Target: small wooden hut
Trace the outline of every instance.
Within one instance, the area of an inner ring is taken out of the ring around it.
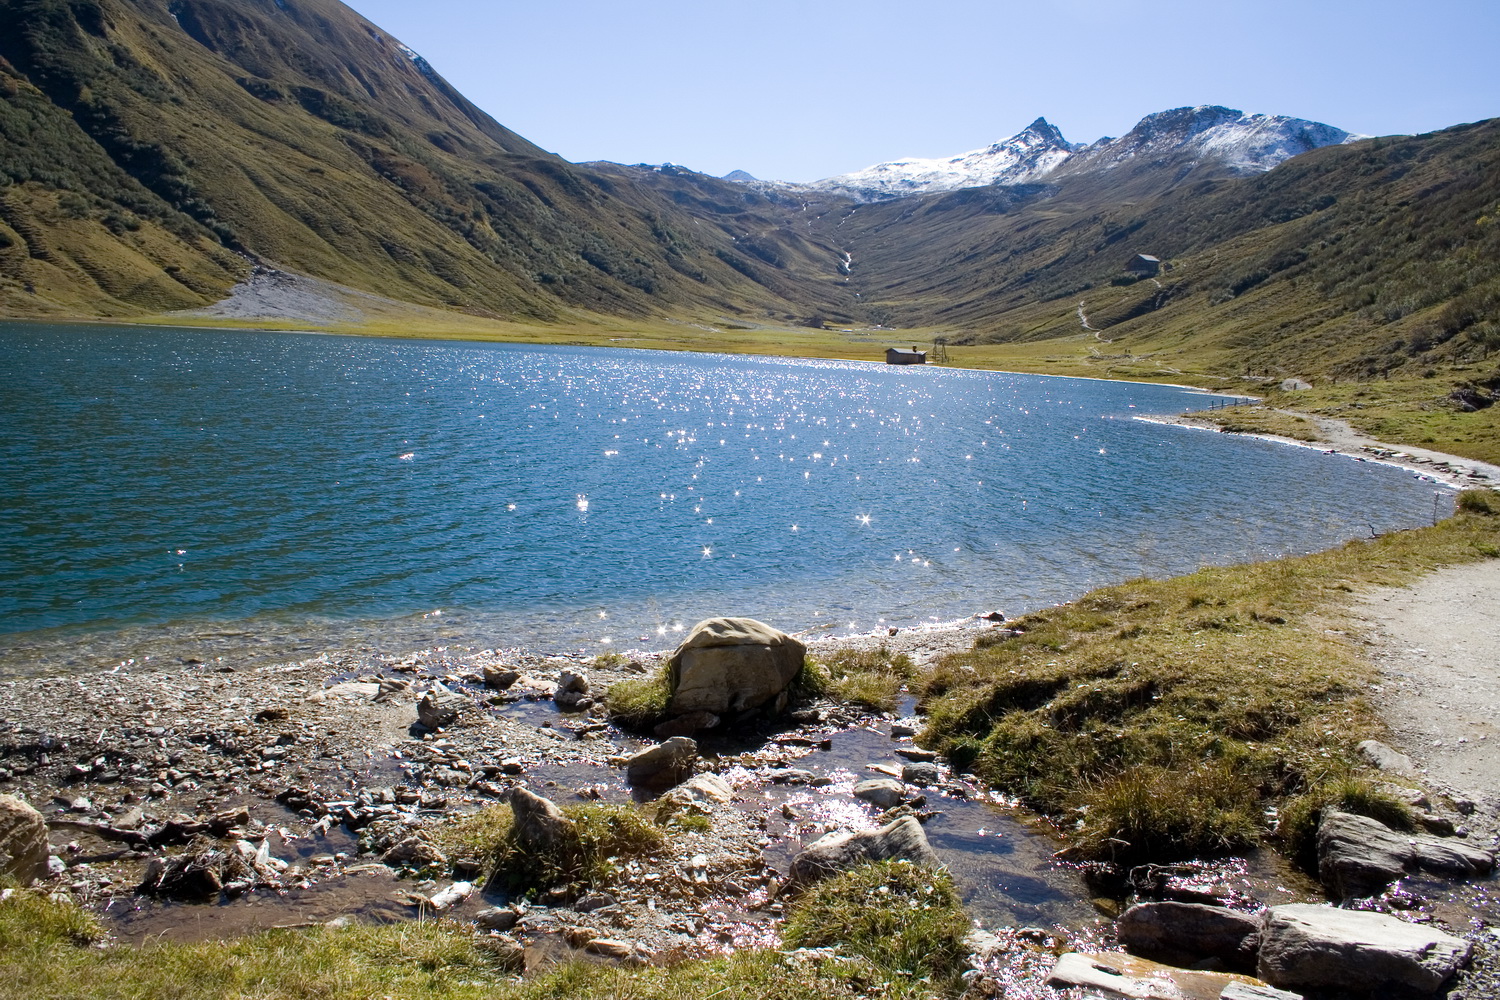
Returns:
[[[899,348],[890,348],[886,350],[886,363],[897,365],[924,364],[927,362],[927,352],[919,350],[914,345],[911,349]]]

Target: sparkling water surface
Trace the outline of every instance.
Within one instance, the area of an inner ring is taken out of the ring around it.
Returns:
[[[1350,538],[1431,520],[1435,486],[1400,470],[1276,444],[1136,421],[1132,416],[1201,408],[1205,396],[1176,387],[835,361],[245,332],[11,324],[1,326],[0,671],[60,669],[134,657],[298,656],[354,642],[399,647],[451,642],[557,650],[668,646],[697,619],[721,613],[759,617],[788,630],[855,631],[961,617],[997,607],[1012,613],[1071,599],[1097,584],[1324,548]]]

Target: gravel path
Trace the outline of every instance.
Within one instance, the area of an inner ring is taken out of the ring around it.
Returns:
[[[1460,791],[1472,799],[1500,809],[1500,663],[1495,656],[1500,639],[1500,559],[1440,569],[1407,588],[1385,588],[1363,595],[1355,610],[1372,658],[1387,678],[1378,702],[1393,734],[1396,747],[1412,758],[1434,781]]]

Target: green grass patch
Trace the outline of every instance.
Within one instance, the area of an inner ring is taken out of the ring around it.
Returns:
[[[1216,424],[1225,432],[1273,435],[1306,442],[1315,442],[1323,439],[1316,426],[1304,417],[1294,414],[1261,406],[1246,405],[1191,412],[1187,416]]]
[[[619,681],[611,686],[605,694],[604,705],[612,721],[623,728],[632,729],[648,729],[664,719],[671,695],[667,672],[663,670],[649,677]]]
[[[818,883],[796,901],[788,917],[783,937],[793,947],[837,947],[841,953],[865,959],[894,984],[924,981],[940,991],[956,993],[966,951],[963,941],[971,925],[949,874],[917,866],[905,861],[884,861],[861,866]]]
[[[1020,634],[984,636],[973,650],[945,657],[917,683],[929,723],[920,740],[1043,812],[1070,820],[1085,851],[1101,857],[1166,859],[1237,847],[1257,838],[1267,808],[1308,793],[1330,775],[1354,769],[1356,742],[1380,734],[1382,726],[1362,694],[1374,674],[1352,641],[1329,626],[1356,587],[1402,584],[1437,566],[1486,558],[1500,546],[1500,519],[1475,510],[1500,509],[1500,494],[1474,490],[1460,498],[1459,514],[1430,528],[1396,532],[1305,557],[1210,569],[1164,581],[1136,580],[1094,591],[1075,602],[1013,621]]]
[[[883,711],[891,711],[897,707],[902,686],[915,677],[917,672],[909,656],[903,653],[893,655],[886,646],[871,650],[840,649],[816,665],[809,677],[809,685],[819,687],[818,694],[825,694],[841,701]],[[805,665],[803,674],[809,673]]]
[[[576,891],[606,886],[614,879],[619,861],[654,854],[665,845],[665,831],[633,805],[608,803],[587,803],[562,806],[563,813],[573,823],[574,835],[552,849],[544,850],[521,843],[515,835],[512,810],[508,804],[491,805],[444,828],[438,842],[447,847],[460,847],[474,855],[491,859],[486,879],[512,892],[521,893],[563,885]]]
[[[99,1000],[220,1000],[227,997],[266,1000],[374,1000],[393,996],[415,1000],[616,1000],[669,1000],[712,996],[719,1000],[813,1000],[896,995],[841,961],[794,962],[774,951],[748,951],[729,957],[640,969],[570,964],[518,982],[466,926],[445,920],[344,928],[276,931],[226,941],[95,947],[101,931],[91,917],[71,905],[54,903],[34,892],[18,892],[0,904],[0,952],[7,972],[0,980],[0,999],[55,1000],[85,996]]]

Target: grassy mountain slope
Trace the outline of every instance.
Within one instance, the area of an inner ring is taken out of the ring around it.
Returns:
[[[698,233],[690,218],[605,176],[570,165],[506,130],[461,97],[424,63],[349,9],[331,0],[176,0],[168,6],[143,0],[0,0],[0,70],[8,82],[1,162],[14,198],[33,218],[10,238],[24,252],[4,260],[5,304],[25,303],[25,285],[37,287],[36,250],[22,228],[48,236],[60,222],[50,203],[67,195],[80,229],[77,254],[114,266],[122,250],[110,219],[163,219],[162,225],[340,283],[431,306],[538,321],[566,320],[570,308],[637,317],[686,310],[796,314],[815,279],[760,284],[754,260],[722,233]],[[120,290],[102,286],[83,266],[72,285],[35,298],[34,309],[112,311]],[[175,266],[202,299],[224,290],[230,278],[222,251],[200,246],[196,260]],[[78,170],[66,177],[26,168],[61,149]],[[126,304],[148,310],[171,304],[162,297],[125,294]],[[159,270],[171,265],[157,252],[145,256]]]

